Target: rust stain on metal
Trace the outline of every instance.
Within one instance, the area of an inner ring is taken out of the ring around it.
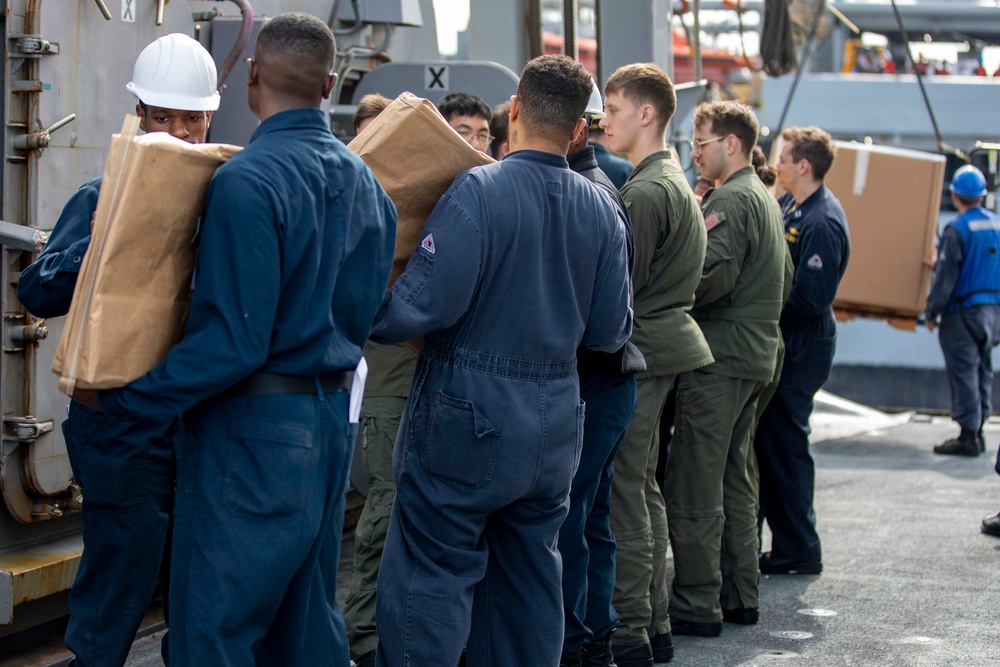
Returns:
[[[11,617],[13,607],[29,601],[42,598],[69,589],[74,581],[79,565],[82,552],[82,540],[78,535],[19,550],[15,553],[0,554],[0,608],[0,616]]]

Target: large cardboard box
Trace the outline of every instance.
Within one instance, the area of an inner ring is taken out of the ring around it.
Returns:
[[[136,137],[138,118],[128,116],[121,134],[113,136],[104,171],[102,185],[92,226],[92,238],[82,264],[67,319],[51,369],[60,375],[60,390],[71,395],[76,388],[105,389],[123,386],[157,366],[182,336],[187,318],[195,253],[194,236],[203,211],[206,191],[214,171],[241,148],[223,144],[191,145],[162,132]]]
[[[851,256],[834,304],[839,320],[861,315],[886,319],[896,326],[913,329],[925,306],[929,289],[946,158],[940,155],[887,147],[837,141],[837,157],[826,179],[826,185],[840,201],[847,215],[851,241]]]

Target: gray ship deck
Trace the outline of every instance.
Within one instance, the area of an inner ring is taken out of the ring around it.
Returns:
[[[761,583],[761,623],[749,627],[726,625],[723,636],[713,639],[678,637],[673,665],[694,667],[779,665],[820,667],[850,665],[916,667],[1000,665],[1000,576],[1000,539],[980,534],[979,520],[1000,510],[1000,478],[993,471],[993,459],[1000,436],[1000,422],[988,425],[988,454],[973,459],[935,456],[930,448],[958,430],[950,420],[919,415],[887,415],[822,394],[814,419],[814,451],[818,467],[816,507],[824,549],[824,574],[817,576],[764,576]],[[159,665],[158,633],[136,642],[129,666]],[[341,572],[341,599],[345,596],[349,582],[352,542],[345,543]],[[53,664],[50,660],[19,665]]]

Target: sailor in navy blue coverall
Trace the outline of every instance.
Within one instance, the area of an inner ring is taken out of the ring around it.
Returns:
[[[75,479],[84,488],[81,520],[84,549],[69,599],[70,617],[64,644],[75,654],[74,666],[123,666],[140,623],[149,606],[159,575],[167,583],[175,477],[175,451],[181,436],[180,421],[173,413],[147,423],[100,413],[76,401],[71,401],[63,432]],[[140,54],[129,90],[142,96],[136,108],[144,132],[163,131],[192,143],[204,143],[213,111],[219,103],[211,55],[189,37],[173,34],[154,41]],[[82,185],[65,206],[41,255],[19,275],[18,298],[31,314],[44,318],[61,317],[68,312],[79,272],[91,238],[91,221],[96,209],[102,178],[97,177]],[[212,75],[203,82],[203,97],[192,97],[192,82],[171,73],[186,73],[199,66]],[[142,59],[154,59],[158,65],[154,83],[142,79]],[[156,105],[183,101],[190,110],[162,108]]]
[[[816,530],[813,503],[816,470],[809,447],[810,421],[815,395],[828,378],[832,367],[836,338],[836,326],[832,306],[839,282],[847,266],[850,248],[847,220],[840,203],[822,182],[835,155],[828,134],[816,128],[787,128],[779,166],[779,180],[787,191],[779,200],[785,220],[785,235],[795,268],[791,292],[781,314],[780,325],[787,351],[776,392],[762,415],[754,443],[760,471],[760,521],[766,520],[773,536],[771,551],[760,556],[761,574],[816,573],[822,570],[820,540]]]
[[[635,374],[646,369],[642,354],[634,344],[628,342],[614,354],[594,352],[582,346],[578,352],[578,370],[581,398],[587,407],[580,462],[572,483],[569,512],[560,530],[559,547],[563,560],[563,593],[566,623],[563,649],[564,661],[568,663],[585,651],[590,660],[610,652],[610,642],[606,640],[619,624],[619,618],[612,604],[615,582],[615,539],[610,526],[613,462],[630,423],[637,397]],[[585,131],[580,140],[572,142],[568,156],[570,169],[589,179],[609,197],[626,232],[630,276],[633,251],[632,229],[625,203],[618,190],[598,165],[594,147],[586,144],[587,136]]]
[[[123,665],[137,630],[151,600],[163,564],[164,583],[169,569],[169,540],[175,480],[175,449],[180,439],[180,420],[170,415],[156,422],[145,423],[111,417],[71,400],[63,432],[76,482],[85,489],[81,520],[84,550],[70,596],[70,620],[65,635],[65,645],[75,654],[75,665]],[[64,316],[68,311],[83,257],[89,245],[91,217],[95,213],[101,181],[100,176],[84,184],[67,203],[41,256],[19,276],[18,297],[32,315],[45,318]]]
[[[112,417],[156,422],[186,412],[184,441],[179,454],[171,590],[172,618],[170,649],[172,665],[348,665],[345,628],[335,597],[346,488],[356,427],[348,418],[350,380],[384,291],[393,253],[395,209],[369,169],[331,134],[327,117],[318,107],[333,87],[334,38],[324,22],[305,14],[281,14],[262,27],[249,69],[250,108],[262,121],[246,148],[219,169],[210,184],[198,246],[193,294],[186,334],[161,365],[125,388],[98,393],[99,405]]]
[[[627,341],[631,328],[625,234],[610,201],[587,180],[569,170],[564,154],[592,90],[590,74],[566,56],[542,56],[526,64],[510,112],[510,153],[500,162],[462,173],[438,203],[402,276],[391,289],[376,319],[372,337],[379,342],[397,342],[425,335],[394,458],[397,492],[379,576],[377,602],[379,642],[376,661],[381,667],[456,665],[467,643],[469,666],[556,667],[563,640],[561,565],[556,536],[568,510],[570,486],[582,446],[584,412],[576,372],[576,349],[581,343],[597,351],[616,352]]]

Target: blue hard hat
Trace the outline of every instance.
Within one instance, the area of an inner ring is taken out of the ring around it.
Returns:
[[[973,165],[966,165],[955,171],[950,187],[951,192],[961,197],[981,197],[986,195],[986,181],[981,171]]]

